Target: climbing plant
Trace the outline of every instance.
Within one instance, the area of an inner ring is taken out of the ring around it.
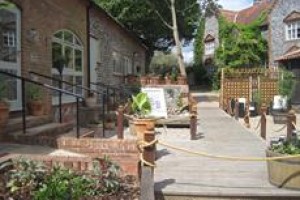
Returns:
[[[219,33],[220,45],[216,52],[216,63],[218,67],[230,67],[234,68],[245,67],[255,67],[262,66],[266,62],[267,56],[267,41],[263,37],[261,31],[261,26],[266,18],[266,14],[262,13],[258,18],[251,23],[246,25],[233,23],[226,20],[224,17],[220,16],[218,20],[219,22]]]

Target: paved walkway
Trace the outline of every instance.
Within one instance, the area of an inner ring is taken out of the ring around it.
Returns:
[[[183,195],[218,196],[273,196],[300,196],[300,191],[295,191],[275,188],[268,181],[266,162],[253,162],[227,161],[201,157],[171,150],[158,145],[157,149],[159,158],[157,161],[157,168],[155,168],[155,190],[164,194]],[[256,135],[250,132],[239,123],[218,108],[218,103],[212,102],[210,97],[200,96],[198,98],[199,127],[198,128],[199,136],[198,140],[190,141],[189,129],[168,129],[167,134],[162,131],[158,136],[159,139],[174,145],[196,151],[203,151],[219,155],[237,156],[244,157],[248,156],[255,157],[265,157],[265,143]]]

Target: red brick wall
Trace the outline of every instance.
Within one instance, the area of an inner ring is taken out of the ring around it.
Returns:
[[[13,2],[20,8],[21,12],[21,68],[24,75],[29,70],[30,70],[49,75],[51,74],[52,64],[52,37],[55,32],[64,29],[68,29],[78,36],[82,43],[84,48],[84,64],[85,74],[87,71],[87,39],[88,35],[87,30],[87,12],[88,0],[14,0],[10,0]],[[51,107],[51,98],[50,94],[45,92],[45,103],[47,103],[46,113],[50,113]],[[35,30],[37,34],[35,38],[30,38],[30,30]]]
[[[102,157],[106,155],[110,157],[114,161],[118,163],[123,169],[125,174],[137,175],[138,171],[138,167],[139,155],[137,147],[135,140],[124,140],[88,139],[89,138],[84,139],[80,139],[70,138],[65,137],[58,140],[58,148],[68,150],[75,152],[80,153],[94,157]]]

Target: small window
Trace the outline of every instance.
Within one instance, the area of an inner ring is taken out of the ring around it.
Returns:
[[[295,22],[290,22],[286,24],[286,40],[293,40],[300,39],[300,21],[293,21]]]
[[[210,55],[214,54],[215,48],[215,42],[213,41],[209,42],[206,42],[205,45],[205,55]]]

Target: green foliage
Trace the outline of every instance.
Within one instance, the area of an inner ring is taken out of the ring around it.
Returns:
[[[18,198],[18,199],[22,197],[26,197],[26,195],[31,195],[34,190],[40,186],[41,186],[42,182],[44,181],[45,173],[46,172],[44,167],[41,163],[22,158],[12,162],[13,169],[9,171],[9,180],[7,184],[7,187],[13,196]]]
[[[0,9],[6,9],[15,8],[15,5],[13,3],[3,0],[5,1],[0,1]]]
[[[286,141],[278,145],[272,145],[271,150],[275,152],[283,154],[287,154],[291,155],[300,154],[300,142],[299,138],[298,138],[293,141],[289,142]]]
[[[102,158],[104,159],[95,159],[93,162],[93,171],[85,175],[57,166],[47,170],[41,163],[26,159],[21,158],[12,162],[7,162],[0,165],[0,170],[4,170],[8,168],[12,168],[8,173],[7,187],[9,191],[9,196],[15,199],[24,199],[47,200],[53,200],[51,199],[60,200],[71,199],[78,200],[87,197],[98,197],[117,193],[121,188],[120,167],[113,162],[107,157]]]
[[[171,70],[173,66],[177,66],[178,64],[177,57],[173,54],[170,53],[168,54],[165,53],[160,51],[156,51],[153,56],[150,63],[150,67],[151,71],[155,74],[158,74],[164,76],[167,72]]]
[[[95,177],[96,177],[94,184],[94,185],[96,189],[93,191],[92,196],[110,193],[114,193],[120,189],[120,182],[119,178],[120,174],[120,167],[111,161],[108,157],[104,157],[104,159],[97,159],[93,162],[93,166],[94,170],[93,172]]]
[[[204,40],[205,22],[205,18],[201,18],[199,22],[195,39],[194,46],[194,62],[196,65],[194,66],[201,67],[202,63],[203,56],[204,50]]]
[[[285,69],[281,69],[280,71],[281,75],[279,78],[279,94],[284,97],[287,96],[288,99],[291,99],[295,86],[296,83],[294,73]]]
[[[40,87],[40,86],[37,85],[32,83],[29,83],[27,86],[27,95],[29,99],[33,101],[40,100],[42,97],[42,91]]]
[[[132,96],[132,101],[133,99],[132,106],[132,110],[134,114],[138,117],[142,118],[149,114],[151,111],[151,107],[150,100],[147,94],[148,93],[139,92],[136,96]]]
[[[264,12],[260,17],[250,24],[244,25],[228,22],[223,16],[219,17],[219,27],[220,45],[216,52],[216,64],[220,67],[230,67],[234,68],[245,67],[249,67],[260,66],[264,64],[267,58],[267,44],[266,40],[262,36],[260,26],[264,21],[267,15]]]
[[[259,109],[262,104],[262,98],[261,91],[260,90],[256,90],[258,91],[253,92],[252,97],[252,101],[257,103],[257,104],[258,107]]]
[[[70,170],[64,169],[60,167],[55,167],[51,170],[50,174],[39,189],[34,195],[34,200],[50,200],[54,199],[59,200],[72,199],[77,200],[84,196],[88,195],[92,185],[93,180],[85,176],[81,176],[76,174]]]
[[[156,0],[94,0],[95,3],[101,6],[120,22],[125,25],[128,29],[133,31],[134,33],[142,38],[144,42],[150,49],[152,51],[156,49],[163,50],[167,50],[170,46],[174,45],[173,31],[162,22],[162,18],[168,24],[172,25],[172,20],[169,0],[164,1]],[[178,27],[180,39],[183,39],[187,42],[193,38],[193,34],[196,27],[194,23],[198,20],[199,14],[199,4],[197,0],[177,0],[175,3]]]

